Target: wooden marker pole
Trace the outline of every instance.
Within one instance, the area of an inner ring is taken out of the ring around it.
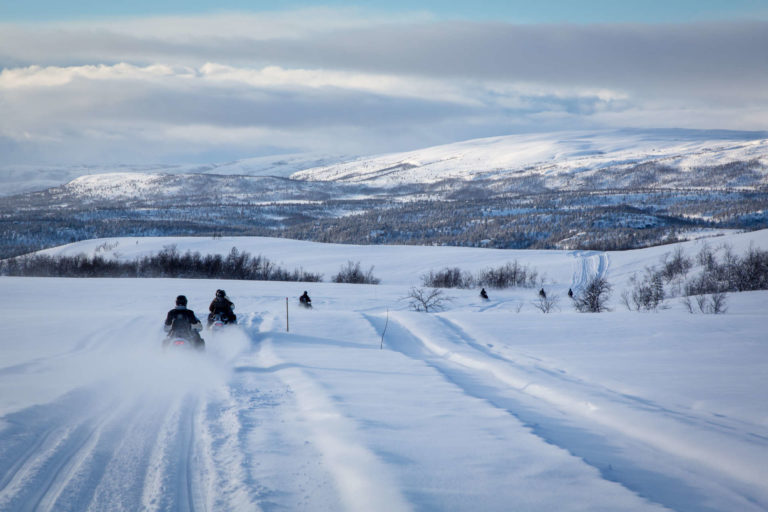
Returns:
[[[286,332],[289,332],[289,318],[288,301],[288,297],[286,297]]]

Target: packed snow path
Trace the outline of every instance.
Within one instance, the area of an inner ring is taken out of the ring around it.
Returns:
[[[377,286],[168,280],[0,278],[0,348],[0,510],[102,511],[335,510],[590,510],[760,511],[768,509],[768,404],[766,400],[768,353],[766,343],[768,292],[732,294],[728,315],[690,315],[679,307],[653,314],[620,311],[592,316],[565,310],[545,316],[532,307],[537,289],[492,290],[490,302],[481,301],[474,290],[449,292],[455,297],[445,313],[427,314],[408,311],[402,284]],[[184,292],[199,315],[221,285],[236,302],[241,325],[223,333],[206,334],[206,354],[162,353],[160,325],[176,294]],[[563,253],[557,291],[583,280],[574,277],[645,268],[637,254],[595,253],[576,255]],[[290,300],[290,330],[286,333],[285,296],[296,297],[308,287],[316,307],[302,311]]]

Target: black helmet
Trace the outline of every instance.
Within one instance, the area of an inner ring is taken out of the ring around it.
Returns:
[[[187,304],[187,298],[183,295],[178,295],[176,299],[176,305],[179,306],[186,306]]]
[[[216,292],[216,297],[224,297],[226,296],[226,292],[224,290],[220,289],[219,288]]]

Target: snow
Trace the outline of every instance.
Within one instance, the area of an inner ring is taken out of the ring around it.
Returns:
[[[270,176],[287,177],[294,173],[302,170],[352,159],[352,156],[333,155],[318,153],[291,153],[247,158],[230,162],[218,163],[176,164],[148,164],[45,166],[0,164],[0,196],[19,194],[59,186],[84,176],[93,175],[116,174],[121,175],[130,182],[134,180],[130,174],[207,174],[241,176]],[[92,177],[90,186],[96,186]]]
[[[123,238],[86,241],[46,251],[64,254],[88,253],[130,259],[175,244],[178,250],[227,254],[233,245],[284,266],[325,273],[326,281],[349,260],[373,267],[381,285],[153,279],[0,278],[0,499],[0,510],[435,510],[600,510],[759,511],[768,509],[768,399],[764,392],[768,383],[768,291],[729,294],[727,315],[691,315],[673,299],[669,309],[653,313],[628,312],[618,302],[629,277],[674,250],[669,246],[622,252],[570,251],[510,251],[445,247],[349,246],[264,238]],[[476,290],[449,290],[453,299],[442,313],[411,312],[403,298],[425,272],[453,265],[471,271],[516,260],[547,275],[545,289],[561,297],[561,310],[545,316],[532,305],[538,289],[489,290],[491,301],[480,301]],[[217,288],[224,288],[236,304],[240,325],[222,333],[205,332],[206,354],[162,353],[160,325],[177,294],[185,293],[200,317]],[[594,274],[605,275],[614,286],[612,313],[578,314],[567,305],[566,289],[578,289]],[[727,242],[738,254],[752,245],[768,250],[767,230],[683,242],[683,250],[692,256],[706,243],[716,249]],[[298,309],[295,298],[305,289],[313,297],[313,310]]]
[[[514,135],[471,140],[412,151],[363,158],[300,171],[290,176],[295,179],[310,180],[359,182],[374,186],[390,186],[408,183],[433,183],[446,179],[472,179],[497,175],[521,176],[535,174],[545,176],[566,175],[613,166],[624,166],[653,161],[687,170],[701,166],[719,165],[735,161],[757,159],[764,163],[768,162],[768,141],[763,134],[745,134],[738,132],[676,131],[672,134],[665,131],[620,131],[572,132]]]

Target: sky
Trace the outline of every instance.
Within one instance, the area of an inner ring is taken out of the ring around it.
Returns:
[[[480,137],[530,132],[627,128],[696,128],[764,131],[768,124],[768,0],[632,1],[509,1],[451,2],[359,1],[350,7],[348,2],[149,1],[119,2],[30,0],[0,2],[0,166],[85,165],[219,162],[269,154],[304,153],[331,155],[365,155],[413,149]]]

